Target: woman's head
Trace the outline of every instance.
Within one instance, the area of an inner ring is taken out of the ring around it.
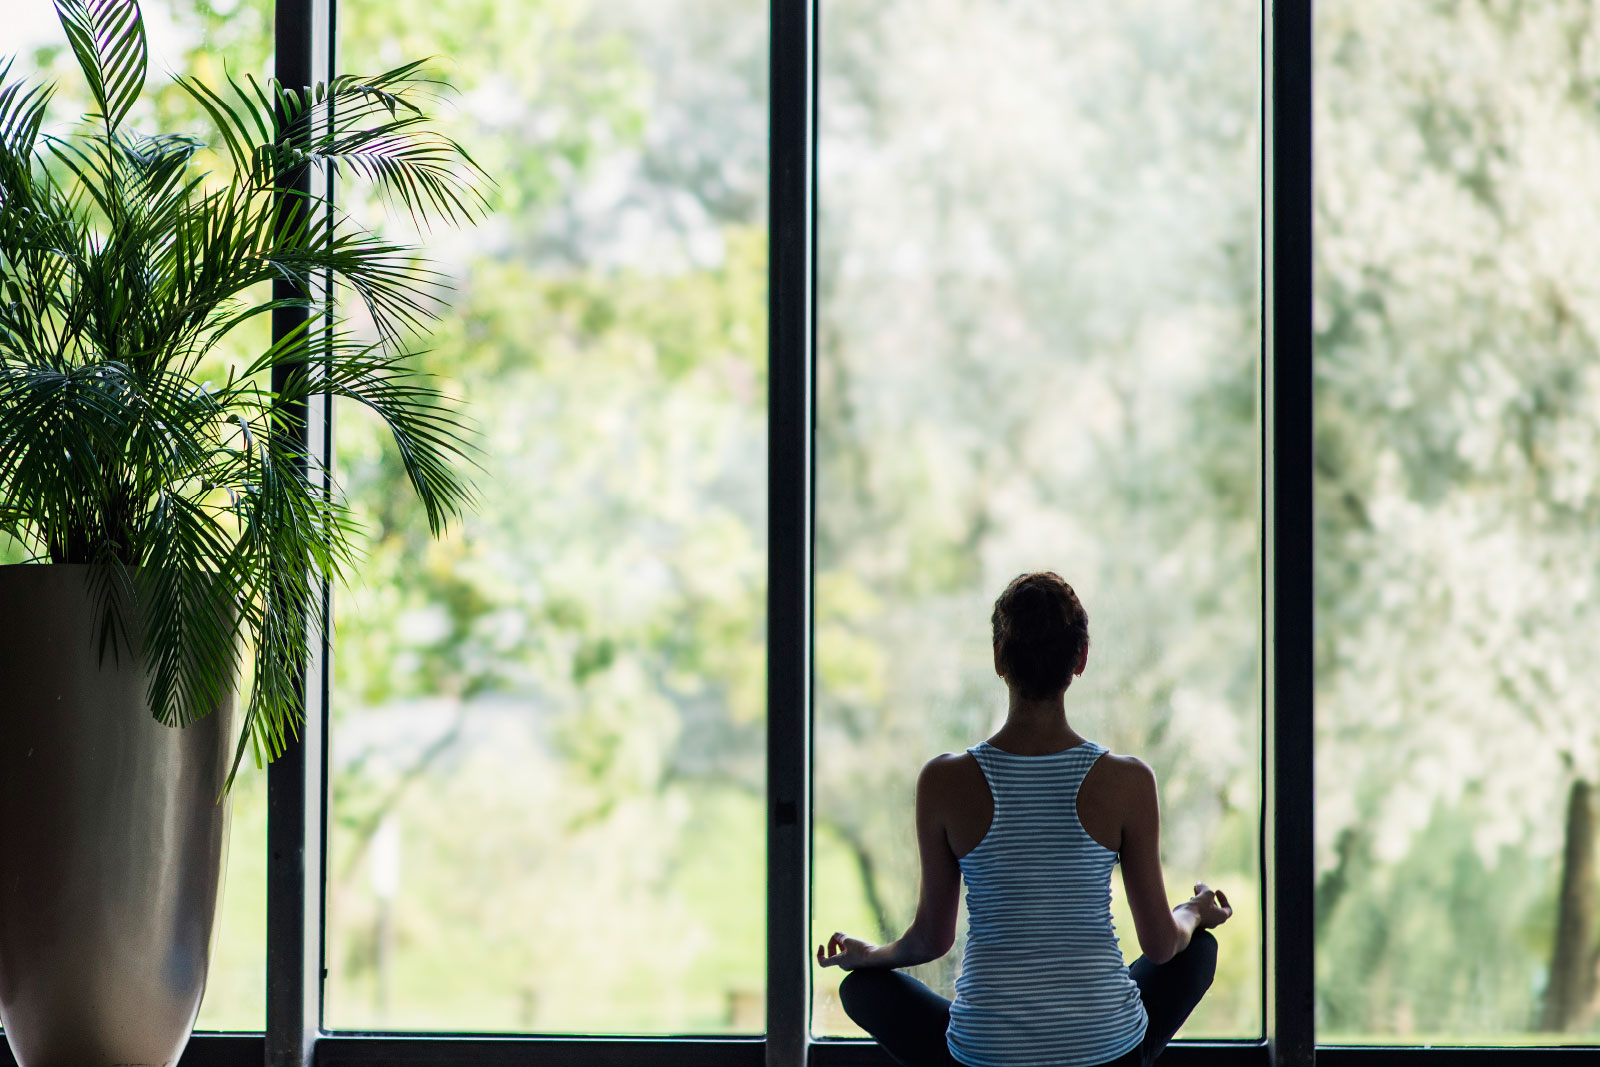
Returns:
[[[997,672],[1023,697],[1032,699],[1045,698],[1063,691],[1083,668],[1089,643],[1088,616],[1072,587],[1058,575],[1049,571],[1024,574],[1014,579],[996,601],[991,619]]]

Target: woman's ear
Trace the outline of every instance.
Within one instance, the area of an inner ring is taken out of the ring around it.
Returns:
[[[1081,650],[1076,667],[1073,673],[1076,676],[1081,676],[1085,670],[1088,656],[1089,649],[1087,641]]]
[[[1004,679],[1005,677],[1002,667],[1001,660],[1000,648],[998,644],[992,645],[994,669],[997,676]]]

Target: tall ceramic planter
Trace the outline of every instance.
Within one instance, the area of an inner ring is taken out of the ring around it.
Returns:
[[[232,754],[232,704],[183,729],[164,727],[151,719],[144,697],[144,675],[124,656],[101,662],[87,565],[0,566],[0,1023],[21,1067],[170,1067],[178,1061],[196,1018],[211,957],[229,810],[218,799]]]

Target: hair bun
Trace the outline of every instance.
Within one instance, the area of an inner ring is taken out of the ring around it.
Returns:
[[[1052,571],[1026,573],[1015,578],[996,601],[991,620],[1000,669],[1007,681],[1031,698],[1049,696],[1066,688],[1088,644],[1088,618],[1072,587]]]

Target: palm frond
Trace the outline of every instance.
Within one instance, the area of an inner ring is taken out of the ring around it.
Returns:
[[[151,670],[147,698],[162,723],[182,727],[207,714],[231,696],[239,671],[239,617],[234,607],[244,590],[245,555],[200,504],[178,493],[161,492],[152,508],[139,576],[141,629]]]
[[[113,130],[119,125],[142,91],[147,70],[148,58],[142,15],[137,0],[54,0],[58,16],[108,130]]]
[[[470,431],[431,377],[412,368],[413,353],[388,353],[380,346],[334,340],[332,356],[297,368],[289,376],[278,398],[285,402],[299,402],[318,394],[342,397],[360,403],[376,414],[391,434],[410,484],[423,505],[432,533],[441,534],[452,517],[460,515],[473,499],[467,468],[476,467],[476,448]]]
[[[265,189],[300,165],[316,164],[369,179],[379,192],[423,224],[435,216],[450,224],[475,220],[489,204],[484,189],[494,183],[459,143],[430,129],[428,117],[413,97],[425,96],[439,83],[420,74],[420,64],[414,62],[368,78],[345,76],[301,90],[274,82],[264,85],[252,77],[230,81],[224,94],[191,77],[177,80],[220,129],[237,174]]]
[[[7,60],[0,67],[0,196],[26,191],[28,173],[33,150],[43,124],[52,90],[44,86],[30,86],[25,82],[9,81],[14,60]]]

